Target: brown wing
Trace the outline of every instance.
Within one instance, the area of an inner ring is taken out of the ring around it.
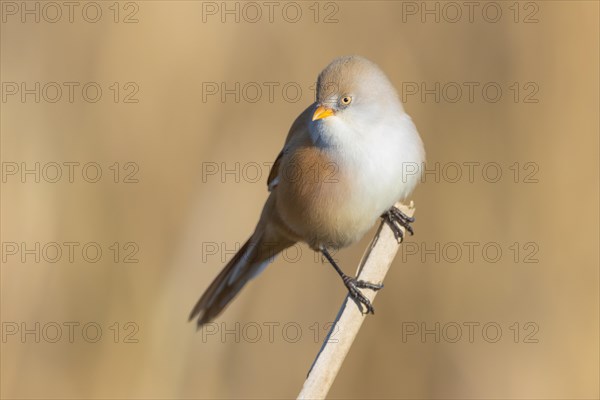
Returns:
[[[282,157],[284,153],[284,150],[282,150],[277,157],[271,169],[267,180],[267,184],[269,192],[273,190],[277,185],[277,179],[279,172],[279,165]]]
[[[276,187],[278,183],[279,169],[281,160],[290,141],[306,133],[307,129],[307,122],[310,121],[312,115],[316,107],[316,103],[313,103],[299,115],[292,125],[289,131],[283,148],[277,157],[270,171],[267,181],[268,190],[271,191]]]

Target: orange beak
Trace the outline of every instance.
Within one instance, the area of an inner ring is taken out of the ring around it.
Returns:
[[[313,121],[323,119],[334,115],[334,111],[330,108],[320,105],[315,111],[312,118]]]

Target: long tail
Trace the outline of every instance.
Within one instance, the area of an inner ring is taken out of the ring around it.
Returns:
[[[198,317],[198,328],[212,320],[219,315],[234,298],[248,281],[258,275],[273,259],[277,254],[294,243],[287,240],[266,241],[263,234],[256,232],[252,236],[233,257],[214,280],[196,304],[189,317],[190,321]]]

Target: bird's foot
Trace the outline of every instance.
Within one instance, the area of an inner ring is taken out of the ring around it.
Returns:
[[[348,290],[350,295],[358,304],[359,308],[362,314],[364,304],[366,310],[366,314],[374,314],[374,309],[370,301],[359,289],[369,289],[377,291],[383,288],[383,284],[376,284],[369,282],[364,281],[344,275],[342,278],[344,283]]]
[[[408,232],[412,235],[414,234],[411,224],[416,220],[408,216],[395,206],[392,206],[389,210],[385,212],[382,216],[385,222],[389,225],[393,232],[396,239],[400,242],[404,240],[404,234],[401,228],[402,226]]]

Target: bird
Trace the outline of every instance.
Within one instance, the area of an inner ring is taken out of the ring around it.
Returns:
[[[315,101],[304,110],[292,124],[282,149],[271,168],[267,181],[269,194],[254,232],[208,287],[191,312],[189,320],[196,320],[198,329],[216,318],[248,282],[262,272],[278,253],[299,242],[305,243],[313,250],[322,254],[340,276],[350,295],[362,312],[374,314],[374,308],[361,289],[380,290],[383,284],[358,280],[344,273],[331,256],[331,251],[347,247],[361,239],[380,217],[388,224],[400,242],[403,238],[402,226],[411,234],[415,233],[410,225],[415,221],[393,206],[399,201],[405,200],[413,191],[420,179],[425,156],[424,144],[410,116],[405,112],[396,90],[387,76],[375,63],[361,56],[352,55],[337,57],[320,72],[317,79]]]

